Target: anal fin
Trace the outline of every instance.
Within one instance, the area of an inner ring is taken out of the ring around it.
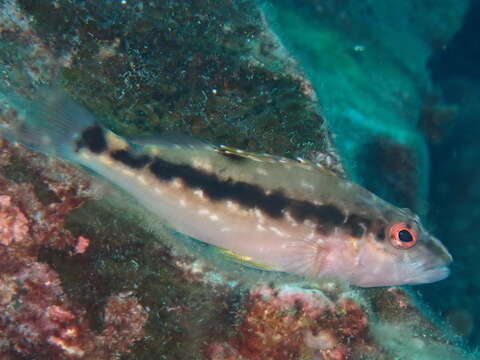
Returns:
[[[267,271],[273,271],[277,270],[268,265],[262,264],[259,263],[254,261],[252,257],[242,255],[233,251],[226,249],[222,248],[218,248],[218,251],[226,258],[235,262],[241,263],[243,265],[257,269]]]

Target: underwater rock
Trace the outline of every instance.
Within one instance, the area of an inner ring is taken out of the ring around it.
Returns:
[[[214,344],[211,348],[210,359],[223,359],[230,358],[236,354],[234,358],[255,360],[266,359],[338,359],[357,358],[374,354],[374,346],[368,343],[369,339],[365,336],[369,327],[365,309],[358,303],[358,299],[354,299],[347,296],[340,296],[335,303],[320,291],[289,286],[282,286],[274,289],[264,286],[251,290],[243,321],[239,328],[237,336],[225,344]]]
[[[325,151],[330,141],[322,127],[324,120],[315,109],[313,88],[292,59],[286,55],[280,43],[266,25],[261,13],[252,1],[227,2],[220,0],[207,0],[196,2],[104,1],[101,7],[95,2],[8,0],[8,10],[15,15],[24,27],[6,22],[2,40],[8,51],[0,54],[11,83],[25,85],[54,78],[61,81],[71,94],[94,111],[107,127],[124,135],[150,135],[167,131],[179,131],[213,141],[250,150],[295,156],[306,156],[315,151]],[[51,60],[53,55],[57,64],[45,71],[44,63]],[[26,82],[24,69],[35,73]]]
[[[0,148],[0,314],[0,356],[9,359],[115,359],[288,359],[433,359],[440,353],[450,355],[449,359],[469,359],[441,325],[429,319],[421,303],[406,291],[398,288],[362,290],[331,282],[298,284],[298,278],[263,273],[209,256],[209,248],[165,229],[128,197],[98,182],[79,168],[2,141]],[[314,89],[266,25],[260,12],[251,1],[148,2],[144,1],[55,1],[7,0],[0,3],[1,78],[26,97],[46,84],[60,84],[101,118],[107,126],[125,134],[149,134],[166,130],[181,130],[218,142],[285,155],[308,155],[341,167],[316,106]],[[9,123],[25,113],[2,104],[0,121]]]

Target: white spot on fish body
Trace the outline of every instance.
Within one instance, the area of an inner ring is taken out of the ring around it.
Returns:
[[[304,220],[303,224],[308,227],[313,228],[315,228],[315,223],[308,219]]]
[[[214,221],[218,221],[219,219],[220,218],[216,215],[214,214],[209,216],[210,220]]]
[[[291,215],[290,213],[286,211],[285,213],[284,211],[284,215],[289,224],[295,227],[296,226],[298,226],[298,224],[295,220]]]
[[[198,169],[202,169],[208,171],[212,171],[213,169],[212,165],[202,159],[195,159],[193,162],[193,166]]]
[[[160,149],[157,147],[153,146],[149,146],[148,149],[148,150],[152,155],[156,155],[156,156],[160,155]]]
[[[257,224],[256,227],[257,231],[266,231],[265,226],[264,228],[261,224]]]
[[[239,205],[229,200],[226,202],[227,208],[228,208],[232,210],[238,210],[239,206]]]
[[[302,180],[300,184],[303,187],[309,190],[314,190],[314,186],[310,183],[309,183],[304,180]]]
[[[277,235],[281,237],[285,237],[286,235],[286,234],[277,228],[272,226],[270,226],[269,229]]]
[[[171,184],[173,187],[178,189],[182,187],[182,183],[180,179],[179,178],[175,178],[171,183]]]
[[[222,232],[230,232],[231,231],[230,228],[226,227],[224,227],[219,230]]]
[[[112,165],[113,163],[112,159],[106,156],[100,156],[99,159],[101,162],[107,165]]]
[[[85,151],[81,151],[81,152],[80,156],[87,160],[89,160],[93,157],[90,154]],[[16,144],[18,144],[17,142]]]
[[[265,222],[265,218],[263,214],[259,209],[258,210],[256,207],[254,211],[259,223],[263,224]]]
[[[196,190],[192,192],[194,193],[193,194],[203,200],[204,200],[205,196],[204,198],[204,192],[201,190]]]
[[[268,174],[266,170],[260,167],[257,167],[256,170],[257,173],[261,175],[267,176]]]
[[[155,187],[154,190],[157,194],[163,194],[164,191],[160,188],[159,187]]]
[[[141,175],[137,177],[140,182],[144,185],[148,184],[147,183],[147,181],[145,177]]]
[[[180,199],[179,202],[180,206],[182,207],[186,207],[186,205],[187,205],[185,200],[184,199]]]
[[[128,169],[124,168],[122,168],[121,171],[124,175],[130,176],[134,176],[135,174],[134,172]]]
[[[198,213],[198,214],[203,215],[209,215],[210,211],[207,209],[203,208],[199,210]]]

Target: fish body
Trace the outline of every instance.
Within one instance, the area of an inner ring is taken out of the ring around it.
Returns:
[[[408,211],[391,205],[360,186],[349,181],[326,168],[305,160],[293,160],[265,154],[254,154],[223,146],[217,146],[194,140],[129,141],[100,126],[87,111],[67,98],[57,96],[43,108],[42,115],[36,115],[20,127],[21,131],[4,128],[0,135],[47,153],[54,151],[57,155],[89,168],[126,191],[152,212],[176,230],[202,241],[218,247],[231,256],[268,270],[283,271],[313,278],[325,276],[341,277],[356,285],[366,287],[436,282],[448,276],[451,257],[446,248],[423,228],[417,216]]]

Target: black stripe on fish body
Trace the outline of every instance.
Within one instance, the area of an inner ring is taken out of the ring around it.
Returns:
[[[233,201],[245,208],[256,208],[272,218],[280,218],[287,210],[297,222],[302,222],[308,219],[315,223],[321,233],[328,233],[345,222],[345,215],[340,209],[331,204],[319,205],[306,201],[301,201],[288,198],[282,191],[278,190],[267,193],[260,186],[230,179],[224,180],[214,174],[210,174],[203,171],[184,164],[176,164],[157,158],[149,165],[151,172],[159,179],[165,181],[171,181],[178,178],[182,180],[185,185],[193,189],[200,189],[213,201]]]
[[[134,169],[139,169],[144,167],[153,160],[150,156],[142,154],[143,155],[137,155],[133,154],[129,151],[124,149],[114,151],[110,154],[111,158],[122,163],[127,166]]]
[[[364,236],[366,232],[368,232],[372,222],[371,220],[363,216],[356,214],[350,214],[345,224],[341,226],[350,233],[353,237],[360,238]]]
[[[213,201],[229,200],[237,202],[241,206],[248,208],[252,208],[256,207],[263,211],[268,215],[274,218],[281,217],[283,211],[288,204],[288,199],[279,190],[268,194],[259,186],[242,182],[236,182],[231,179],[223,180],[214,174],[210,174],[183,164],[174,164],[158,158],[151,163],[150,168],[151,172],[158,178],[165,181],[170,181],[176,178],[182,179],[186,186],[195,189],[200,189]]]
[[[385,232],[385,228],[381,228],[381,229],[377,231],[376,238],[376,239],[380,241],[384,241],[386,236]]]
[[[80,138],[77,142],[77,151],[85,147],[92,152],[98,154],[104,152],[107,148],[107,143],[103,129],[99,125],[94,125],[87,128],[81,133]]]
[[[304,222],[305,220],[309,220],[316,224],[318,230],[322,233],[330,233],[336,227],[342,225],[345,221],[345,215],[339,208],[331,204],[324,204],[320,205],[307,201],[292,200],[288,209],[292,217],[299,222]]]

